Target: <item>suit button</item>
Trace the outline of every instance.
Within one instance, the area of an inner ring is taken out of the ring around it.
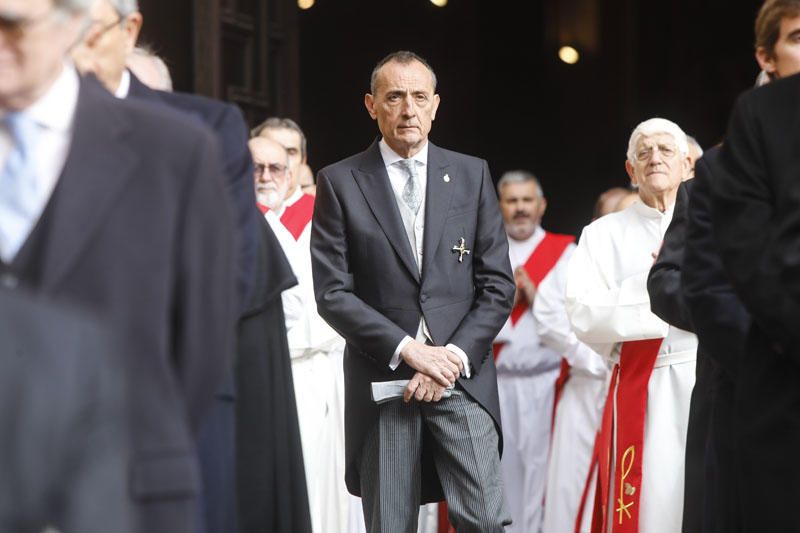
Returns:
[[[5,274],[0,275],[0,284],[4,287],[9,289],[13,289],[17,287],[19,283],[18,278],[12,274],[8,273],[3,273]]]
[[[422,303],[426,302],[428,298],[427,294],[422,293],[420,299]]]

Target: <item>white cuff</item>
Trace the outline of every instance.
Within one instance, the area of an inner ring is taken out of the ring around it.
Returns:
[[[469,379],[471,376],[470,367],[470,363],[468,358],[464,351],[457,346],[453,344],[446,344],[445,348],[459,356],[463,363],[463,367],[462,374],[465,378]]]
[[[407,335],[401,340],[396,349],[389,364],[390,369],[393,371],[398,367],[401,361],[400,353],[407,343],[414,339]]]

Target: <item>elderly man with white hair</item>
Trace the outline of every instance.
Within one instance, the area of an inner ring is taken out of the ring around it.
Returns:
[[[631,136],[627,154],[626,168],[634,185],[638,186],[639,199],[623,211],[598,219],[585,228],[569,266],[566,291],[566,306],[572,327],[577,337],[609,360],[614,367],[590,473],[598,472],[593,522],[603,525],[603,531],[655,533],[680,531],[682,519],[685,442],[690,398],[695,378],[696,336],[669,325],[652,313],[646,284],[648,273],[671,219],[679,185],[688,176],[690,165],[686,135],[675,123],[654,117],[638,125]]]

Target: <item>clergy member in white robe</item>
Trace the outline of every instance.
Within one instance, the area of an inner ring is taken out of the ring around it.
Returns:
[[[565,307],[566,269],[559,269],[545,279],[539,287],[533,309],[537,331],[543,342],[563,355],[569,364],[569,377],[563,385],[556,409],[549,459],[542,533],[557,533],[574,530],[583,489],[586,485],[592,453],[608,386],[609,370],[606,360],[586,345],[578,340],[571,328]],[[639,195],[624,187],[615,187],[601,193],[595,205],[593,220],[613,212],[622,210],[630,204],[621,201],[633,193],[637,199]],[[590,533],[591,513],[585,511],[579,533]],[[590,483],[586,501],[594,502],[594,478]]]
[[[518,286],[516,307],[495,340],[495,351],[500,405],[503,421],[504,452],[501,460],[506,500],[513,522],[505,531],[523,533],[538,533],[541,527],[549,445],[550,441],[556,381],[561,371],[562,354],[543,344],[535,328],[531,307],[537,296],[537,286],[558,271],[566,270],[568,257],[574,246],[574,237],[545,232],[539,224],[547,206],[540,185],[533,175],[524,171],[512,171],[503,175],[498,183],[499,199],[509,243],[510,260]]]
[[[689,172],[688,146],[685,134],[675,123],[662,119],[650,119],[637,126],[630,138],[626,167],[634,185],[638,186],[639,199],[623,211],[602,217],[585,228],[569,264],[566,292],[566,307],[573,330],[578,338],[604,357],[613,365],[611,382],[598,441],[597,468],[600,472],[594,509],[595,519],[610,532],[674,533],[681,530],[682,517],[685,443],[690,398],[695,377],[696,337],[688,332],[671,327],[652,313],[646,286],[647,276],[671,219],[678,186]]]
[[[586,482],[597,430],[604,404],[609,372],[606,361],[592,349],[578,340],[571,328],[565,308],[565,297],[567,268],[557,268],[538,287],[533,311],[537,332],[542,342],[565,358],[569,364],[569,376],[562,388],[556,408],[548,465],[542,533],[558,533],[574,531],[578,508]],[[589,533],[590,514],[580,528],[581,533]],[[594,491],[588,494],[587,500],[593,501]]]
[[[302,213],[296,213],[287,225],[285,199],[289,178],[286,150],[283,146],[269,139],[258,137],[250,140],[249,144],[256,168],[255,179],[257,199],[264,215],[277,237],[298,281],[298,285],[282,294],[302,445],[312,527],[314,533],[347,531],[349,500],[344,483],[343,403],[337,385],[336,365],[341,363],[343,340],[317,314],[313,290],[307,225],[302,223]]]

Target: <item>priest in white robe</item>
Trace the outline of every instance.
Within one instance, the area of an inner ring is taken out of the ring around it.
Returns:
[[[556,381],[561,371],[562,353],[543,344],[535,328],[531,306],[537,297],[537,286],[560,271],[565,277],[569,256],[574,248],[574,237],[550,233],[541,228],[540,222],[546,208],[546,202],[539,183],[532,173],[513,170],[503,175],[498,183],[500,205],[509,242],[510,260],[518,287],[514,310],[495,340],[494,350],[496,358],[499,397],[503,423],[504,451],[501,461],[506,501],[514,523],[505,530],[510,532],[537,533],[541,529],[548,454],[553,416]]]
[[[596,435],[604,404],[609,372],[606,360],[588,346],[578,340],[571,328],[565,308],[565,296],[567,268],[556,270],[541,283],[538,289],[533,311],[538,334],[543,343],[557,352],[562,354],[569,364],[569,375],[561,390],[556,409],[548,465],[542,533],[573,532],[583,490],[585,486]],[[589,532],[590,515],[580,529],[581,533]],[[593,500],[593,490],[586,499]]]
[[[310,215],[306,225],[295,216],[290,225],[285,222],[285,200],[290,178],[286,148],[272,140],[257,136],[248,142],[256,168],[255,182],[257,199],[268,223],[276,235],[298,281],[298,285],[286,291],[282,295],[304,460],[313,532],[343,532],[347,530],[349,499],[344,483],[343,403],[338,388],[337,365],[341,365],[341,358],[344,342],[317,314],[311,272],[309,238]]]
[[[639,199],[623,211],[602,217],[585,228],[568,268],[566,294],[566,310],[577,338],[591,347],[612,365],[612,375],[601,427],[596,443],[594,468],[599,472],[594,510],[594,531],[658,533],[673,533],[681,530],[682,517],[685,443],[690,398],[695,376],[696,339],[694,335],[668,325],[651,312],[646,284],[647,276],[671,219],[678,186],[689,172],[688,146],[685,134],[676,124],[664,119],[654,118],[641,123],[631,135],[625,168],[639,192]]]

